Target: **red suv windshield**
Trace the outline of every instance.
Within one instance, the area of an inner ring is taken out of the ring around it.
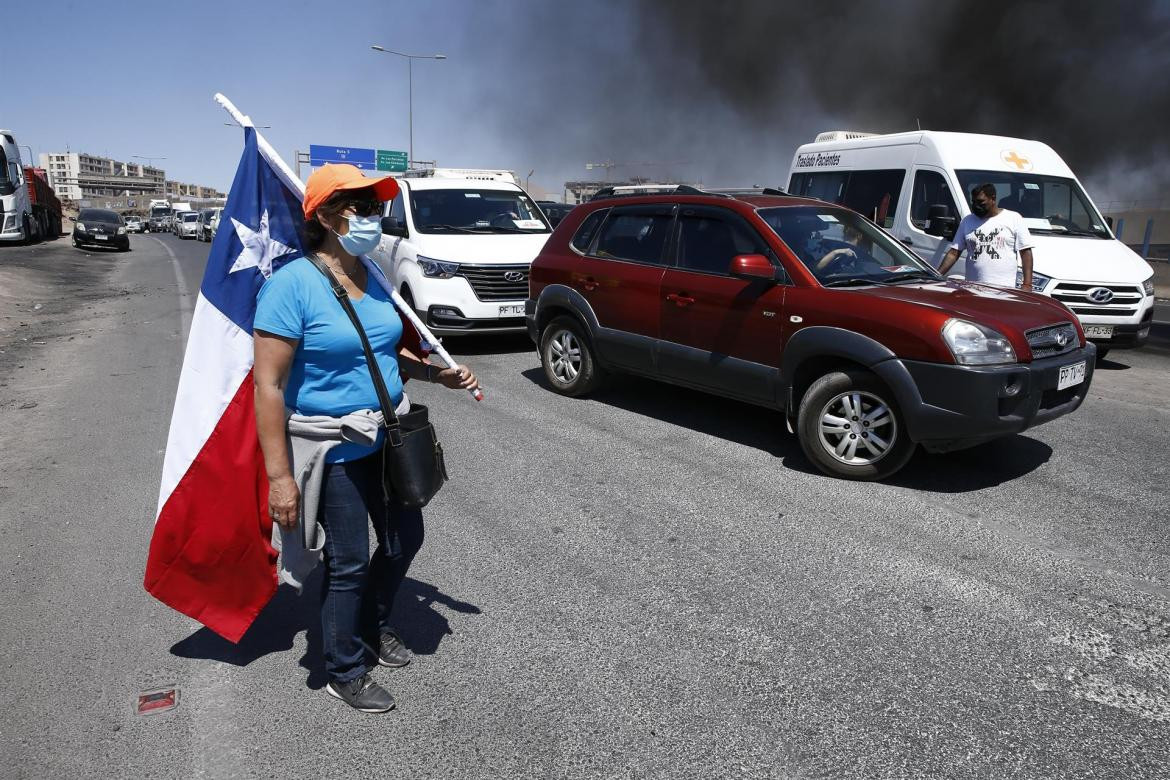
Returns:
[[[758,214],[818,280],[823,286],[849,286],[867,284],[881,284],[899,281],[941,278],[936,271],[881,230],[853,211],[825,206],[759,208]]]

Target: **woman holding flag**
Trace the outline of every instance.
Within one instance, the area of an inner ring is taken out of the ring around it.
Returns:
[[[467,367],[439,368],[402,345],[403,321],[382,286],[369,282],[361,256],[373,250],[380,240],[383,205],[399,193],[393,178],[368,179],[353,165],[326,165],[314,172],[306,184],[303,204],[306,255],[284,265],[260,288],[254,323],[254,378],[256,423],[269,483],[268,512],[285,533],[297,527],[299,519],[319,521],[325,532],[322,627],[328,693],[364,712],[386,712],[395,705],[391,694],[371,679],[367,651],[372,650],[380,666],[403,667],[411,657],[391,623],[393,601],[424,538],[421,511],[401,508],[384,497],[381,460],[384,429],[364,440],[345,433],[347,421],[379,409],[379,400],[358,332],[337,299],[324,269],[345,288],[366,334],[396,414],[405,414],[410,403],[403,389],[404,377],[439,383],[451,389],[475,389],[479,383]],[[323,448],[323,472],[318,489],[302,491],[294,472],[286,408],[297,418],[338,432]],[[370,558],[368,527],[372,523],[379,544]]]

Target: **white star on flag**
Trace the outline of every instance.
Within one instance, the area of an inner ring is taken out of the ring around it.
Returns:
[[[234,218],[232,220],[238,237],[243,245],[243,249],[234,264],[229,270],[229,274],[249,268],[257,268],[266,279],[271,277],[273,260],[297,252],[295,248],[290,247],[272,238],[269,232],[269,220],[268,211],[264,210],[261,216],[259,230],[254,230]]]

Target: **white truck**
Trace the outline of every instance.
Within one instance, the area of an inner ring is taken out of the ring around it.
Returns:
[[[385,210],[381,245],[371,254],[405,299],[435,333],[442,335],[523,331],[530,266],[552,231],[538,205],[520,186],[512,171],[437,168],[407,173],[399,178],[400,194]]]
[[[1140,347],[1148,338],[1153,316],[1154,291],[1152,266],[1117,239],[1073,172],[1054,150],[1042,142],[989,135],[927,131],[880,135],[848,131],[831,131],[798,148],[791,162],[788,187],[791,194],[838,203],[868,216],[923,258],[938,268],[961,218],[970,212],[970,192],[977,184],[990,183],[996,186],[998,206],[1020,212],[1034,239],[1033,290],[1063,302],[1080,318],[1086,337],[1097,343],[1100,358],[1112,348]],[[962,274],[964,257],[952,272]]]
[[[53,238],[60,234],[61,220],[61,205],[55,194],[49,186],[45,170],[22,163],[20,149],[11,131],[0,129],[0,241],[9,242],[29,243],[43,238]]]
[[[149,201],[148,210],[148,223],[147,227],[149,232],[163,232],[169,228],[168,220],[173,216],[173,209],[169,200],[165,199],[153,199]]]

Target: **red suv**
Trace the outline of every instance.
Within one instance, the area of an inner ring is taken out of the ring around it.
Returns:
[[[637,374],[785,411],[806,455],[824,473],[850,479],[881,479],[901,469],[919,443],[932,452],[951,451],[1019,432],[1073,411],[1083,402],[1092,378],[1095,350],[1066,306],[1040,294],[947,280],[874,224],[853,211],[815,200],[773,195],[732,196],[682,191],[663,195],[605,198],[577,207],[559,225],[532,266],[525,320],[553,390],[572,397],[590,392],[610,371]]]

